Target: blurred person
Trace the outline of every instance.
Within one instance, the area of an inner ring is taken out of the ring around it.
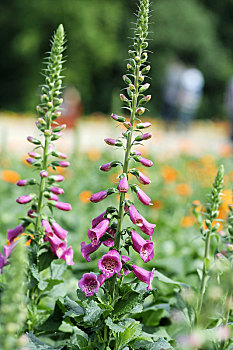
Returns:
[[[233,75],[229,82],[227,86],[225,97],[225,107],[229,117],[230,121],[230,137],[232,142],[233,140]]]
[[[177,115],[177,103],[178,91],[181,77],[185,69],[185,68],[182,63],[178,62],[173,62],[169,64],[165,73],[164,85],[163,90],[163,95],[162,93],[163,98],[162,115],[166,123],[167,128],[169,128],[170,124],[176,119]]]
[[[62,108],[61,115],[59,118],[59,123],[61,124],[65,124],[68,126],[66,127],[74,128],[77,121],[82,115],[83,113],[83,108],[79,91],[73,86],[69,86],[65,89],[63,97],[63,102],[61,106]]]
[[[190,122],[194,118],[201,101],[202,96],[202,92],[204,84],[204,79],[203,75],[199,69],[195,68],[187,68],[183,73],[181,77],[180,82],[178,93],[177,104],[177,109],[178,123],[184,127],[185,129],[189,126]]]

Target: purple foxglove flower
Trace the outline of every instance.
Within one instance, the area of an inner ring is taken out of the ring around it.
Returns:
[[[40,177],[43,178],[49,177],[48,176],[48,172],[46,170],[42,170],[40,173]]]
[[[106,246],[109,247],[113,247],[114,245],[114,240],[116,236],[116,233],[113,229],[109,228],[108,227],[107,232],[111,235],[112,235],[114,239],[110,238],[109,238],[105,241],[101,242]]]
[[[128,210],[131,221],[139,227],[141,227],[143,224],[143,219],[144,219],[139,213],[133,205],[131,205]]]
[[[71,246],[69,248],[64,251],[60,257],[60,259],[62,259],[66,261],[67,265],[74,265],[73,258],[73,250]]]
[[[105,211],[98,216],[92,220],[92,228],[96,227],[104,218],[104,216],[106,213],[106,211]]]
[[[79,281],[78,284],[79,288],[85,293],[86,297],[89,297],[93,295],[98,291],[100,284],[98,280],[98,276],[93,273],[85,273]]]
[[[7,264],[7,260],[1,252],[0,254],[0,273],[1,275],[3,271],[3,267]]]
[[[53,186],[48,189],[53,193],[57,195],[60,195],[64,193],[64,190],[63,189],[58,187]]]
[[[10,257],[8,256],[10,256],[12,251],[17,244],[18,242],[18,240],[14,241],[13,241],[9,244],[11,245],[4,245],[4,254],[6,258],[6,259]]]
[[[56,202],[55,205],[58,209],[64,211],[68,211],[72,210],[72,208],[70,204],[68,203],[60,202]]]
[[[100,243],[97,245],[93,246],[91,243],[86,245],[84,241],[82,242],[81,243],[81,253],[83,257],[83,258],[89,262],[91,260],[90,255],[90,254],[94,252],[100,247],[101,243]]]
[[[30,157],[25,160],[30,164],[32,164],[36,162],[36,159]]]
[[[152,271],[148,271],[142,268],[135,265],[132,265],[134,275],[140,280],[148,285],[147,290],[151,290],[152,288],[152,280],[153,282],[155,268],[154,267]]]
[[[107,172],[112,169],[111,164],[111,162],[104,164],[100,166],[100,170],[106,172]]]
[[[49,177],[50,179],[55,181],[58,182],[62,182],[64,179],[65,178],[61,175],[53,175]]]
[[[142,191],[139,187],[137,190],[137,196],[139,200],[140,200],[142,204],[147,205],[148,205],[152,204],[151,201],[150,197],[145,194],[144,191]]]
[[[51,251],[59,258],[61,257],[64,252],[65,252],[67,248],[67,244],[64,242],[59,238],[55,235],[53,233],[53,235],[48,237],[48,241],[49,241],[51,247]]]
[[[33,198],[29,195],[25,195],[23,196],[19,196],[16,200],[17,203],[21,204],[25,204],[31,201],[32,199]]]
[[[127,193],[129,189],[128,181],[126,177],[127,176],[125,176],[121,178],[118,185],[117,190],[118,188],[119,192],[123,193]]]
[[[117,141],[116,139],[108,138],[104,139],[104,141],[109,145],[115,145]]]
[[[121,258],[122,264],[124,264],[128,261],[131,260],[128,256],[122,255],[121,254]],[[125,277],[126,276],[132,271],[130,270],[129,270],[123,267]]]
[[[142,135],[142,140],[147,140],[151,138],[152,137],[152,133],[146,133]]]
[[[100,285],[101,286],[104,282],[106,278],[105,277],[103,274],[99,274],[101,275],[97,275],[97,279]]]
[[[25,231],[25,227],[23,227],[22,223],[16,227],[12,229],[8,229],[7,234],[7,239],[9,240],[10,244],[14,239]]]
[[[34,152],[28,152],[28,155],[32,158],[38,158],[39,157],[40,158],[41,157],[38,153]]]
[[[150,184],[151,182],[149,178],[139,171],[137,178],[140,183],[144,185]]]
[[[48,200],[51,200],[58,201],[59,199],[57,195],[52,193],[49,193],[49,197]]]
[[[54,147],[51,143],[48,147],[49,152],[52,152],[54,149]]]
[[[141,231],[150,236],[150,240],[154,232],[154,230],[156,226],[155,224],[152,224],[148,222],[144,217],[143,219],[142,226],[138,228],[142,229],[141,230]]]
[[[122,267],[122,265],[119,253],[115,250],[110,250],[107,254],[103,255],[103,257],[102,258],[98,260],[98,267],[106,278],[110,278],[112,276],[116,273],[119,274]]]
[[[61,239],[66,241],[66,237],[68,233],[68,231],[67,231],[60,226],[59,224],[54,221],[52,223],[52,229],[55,234]]]
[[[42,143],[40,141],[36,139],[31,136],[29,136],[28,135],[27,140],[32,143],[38,145]]]
[[[34,218],[37,216],[33,214],[36,213],[36,210],[33,210],[32,208],[30,209],[29,210],[27,214],[30,218]]]
[[[94,228],[88,230],[88,236],[91,241],[91,243],[93,246],[98,245],[100,238],[104,235],[107,230],[107,229],[109,226],[109,221],[108,219],[104,219]]]
[[[111,117],[113,119],[116,121],[121,122],[125,122],[126,120],[123,116],[115,115],[117,114],[112,114]]]
[[[96,203],[101,201],[107,197],[107,191],[105,190],[103,191],[101,191],[92,195],[91,194],[90,200],[91,202]]]
[[[58,164],[58,166],[63,167],[69,167],[70,165],[71,164],[67,161],[59,161]]]
[[[57,152],[59,158],[63,159],[67,159],[67,155],[63,153],[59,152]]]
[[[42,225],[44,228],[46,234],[44,238],[44,241],[48,241],[48,238],[53,236],[54,234],[51,226],[48,220],[44,220],[43,218],[42,223]]]
[[[141,152],[137,150],[136,149],[135,153],[137,156],[141,156]]]
[[[28,181],[27,179],[21,179],[23,180],[19,180],[16,184],[18,186],[26,186]]]
[[[141,156],[139,160],[141,164],[147,167],[149,167],[153,166],[153,162],[152,161],[142,157]]]
[[[133,249],[140,254],[140,256],[145,263],[153,259],[154,255],[154,246],[153,242],[148,240],[144,240],[138,233],[132,230],[131,232],[131,236],[133,245]]]

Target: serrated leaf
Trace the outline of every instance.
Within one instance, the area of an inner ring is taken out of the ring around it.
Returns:
[[[124,320],[124,328],[125,328],[124,332],[120,333],[119,334],[120,345],[126,345],[133,341],[134,340],[141,334],[141,326],[139,322],[134,320],[135,319],[128,319]],[[122,323],[123,325],[123,322]]]
[[[98,320],[103,312],[99,306],[98,307],[97,303],[92,300],[88,303],[88,304],[85,310],[84,322],[85,322],[92,325]]]
[[[127,299],[121,299],[115,304],[113,313],[114,317],[121,316],[119,315],[130,313],[133,308],[141,301],[141,294],[140,294],[136,292],[132,292],[127,294]]]
[[[113,323],[112,319],[109,316],[105,321],[106,325],[114,332],[117,333],[124,332],[125,328],[121,325],[119,324]]]
[[[135,349],[148,350],[161,350],[174,349],[164,338],[160,338],[155,342],[151,343],[142,341],[136,342],[135,341],[134,347]]]
[[[30,350],[59,350],[63,348],[54,348],[41,341],[32,333],[28,333],[27,335],[29,339],[29,343],[27,345],[27,349]]]
[[[66,296],[64,300],[64,304],[67,309],[66,313],[65,311],[65,316],[71,316],[76,315],[76,316],[84,314],[84,310],[79,304],[72,300],[67,296]]]

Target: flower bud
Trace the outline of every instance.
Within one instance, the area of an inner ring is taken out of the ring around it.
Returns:
[[[151,98],[151,95],[146,95],[146,96],[139,100],[139,105],[145,103],[149,102]]]
[[[129,62],[127,65],[127,69],[130,70],[134,69],[133,68],[131,64]]]
[[[111,162],[104,164],[100,166],[100,170],[106,172],[110,171],[112,169]]]
[[[33,164],[36,162],[36,159],[29,157],[30,158],[26,158],[27,163],[32,165]]]
[[[31,201],[32,200],[32,196],[30,195],[26,195],[22,196],[19,196],[16,200],[17,203],[21,204],[25,204]]]
[[[141,61],[144,62],[147,60],[148,56],[147,52],[143,52],[141,57]]]
[[[48,172],[46,170],[42,170],[40,173],[40,177],[43,178],[49,177],[48,176]]]
[[[124,175],[120,180],[117,188],[119,192],[123,193],[127,193],[129,189],[129,185],[127,179],[128,178]]]
[[[132,125],[131,124],[130,122],[124,122],[123,125],[128,129],[130,129]]]
[[[64,179],[65,178],[61,175],[52,175],[48,177],[48,179],[54,181],[58,182],[62,182]]]
[[[107,138],[103,140],[109,145],[114,146],[121,147],[123,144],[121,140],[118,140],[110,138]]]
[[[28,184],[28,180],[26,179],[21,179],[23,180],[19,180],[16,184],[18,186],[26,186]]]
[[[150,70],[151,66],[150,68],[150,65],[148,65],[142,69],[141,73],[143,74],[147,74]]]
[[[143,114],[145,112],[145,108],[143,107],[139,107],[136,111],[136,112],[139,116]]]
[[[101,191],[92,195],[91,194],[90,200],[91,202],[96,203],[101,201],[106,198],[108,194],[106,190],[102,191]]]
[[[41,143],[38,139],[31,137],[33,136],[28,136],[27,139],[30,143],[32,143],[36,145],[40,145]]]
[[[136,129],[142,129],[147,128],[151,126],[151,123],[147,122],[143,122],[145,123],[139,123],[136,125]]]
[[[31,158],[40,159],[41,157],[41,155],[35,152],[28,152],[28,154]]]
[[[72,210],[72,208],[70,204],[69,203],[59,202],[55,202],[54,205],[60,210],[64,211],[68,211]]]
[[[111,117],[113,119],[116,121],[120,122],[124,122],[127,120],[123,117],[115,114],[112,114]]]
[[[52,131],[48,129],[47,129],[45,130],[44,131],[44,135],[46,136],[50,136]]]
[[[49,192],[50,191],[55,194],[58,195],[60,195],[64,193],[64,190],[63,189],[58,187],[53,186],[49,188]]]
[[[142,93],[147,90],[150,86],[150,85],[151,84],[147,83],[143,85],[142,85],[139,90],[139,93]]]
[[[128,84],[132,84],[132,82],[128,76],[127,75],[123,75],[123,80],[126,84],[130,85]]]
[[[131,105],[130,101],[128,99],[124,94],[120,94],[120,97],[121,101],[125,103],[129,106]]]
[[[135,91],[135,87],[134,84],[129,84],[129,88],[131,91]]]
[[[128,50],[128,53],[131,58],[134,58],[135,56],[135,52],[131,50]]]
[[[36,213],[36,210],[35,210],[31,208],[31,210],[30,208],[27,214],[30,218],[34,218],[37,216],[33,214]]]
[[[139,162],[143,165],[147,167],[149,167],[153,166],[153,162],[152,161],[142,157],[140,157]]]
[[[138,135],[135,139],[135,141],[141,141],[150,139],[152,136],[152,134],[150,133],[144,133],[146,134]]]

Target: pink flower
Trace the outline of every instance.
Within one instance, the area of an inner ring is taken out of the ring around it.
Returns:
[[[142,226],[138,227],[142,230],[141,231],[150,236],[150,240],[151,238],[152,234],[153,235],[155,227],[157,226],[154,224],[149,223],[144,217],[143,219]]]
[[[1,275],[3,271],[3,267],[7,264],[7,260],[5,256],[1,253],[0,254],[0,273]]]
[[[128,256],[122,255],[121,256],[121,260],[123,265],[126,263],[126,262],[131,260]],[[123,268],[125,277],[126,276],[132,271],[130,270],[129,270],[125,268],[124,269],[124,265]],[[120,277],[119,275],[118,277]]]
[[[117,140],[115,140],[117,139],[107,138],[103,140],[109,145],[116,145]]]
[[[36,162],[36,159],[30,157],[25,160],[30,164],[32,164]]]
[[[104,218],[104,216],[106,213],[106,211],[105,211],[98,216],[92,220],[92,228],[96,227]]]
[[[40,173],[40,177],[43,178],[49,177],[48,176],[48,172],[46,170],[42,170]]]
[[[141,156],[141,152],[137,150],[136,149],[135,153],[137,156]]]
[[[150,133],[147,133],[140,135],[135,138],[135,140],[140,142],[141,141],[150,139],[152,136],[152,134]]]
[[[78,284],[79,288],[85,293],[86,297],[89,297],[95,294],[98,290],[100,286],[100,282],[98,280],[97,275],[96,275],[93,273],[85,273],[79,281]]]
[[[16,200],[17,203],[21,204],[25,204],[31,201],[32,199],[33,198],[29,195],[25,195],[23,196],[19,196]]]
[[[110,171],[112,169],[111,164],[111,162],[104,164],[100,166],[100,170],[106,172]]]
[[[28,181],[27,179],[21,179],[23,180],[19,180],[16,184],[18,186],[26,186]]]
[[[63,189],[58,187],[53,186],[48,189],[53,193],[57,195],[60,195],[64,193],[64,190]]]
[[[136,125],[136,129],[142,129],[150,127],[152,124],[148,122],[143,122],[145,123],[139,123]]]
[[[144,240],[138,233],[132,230],[131,232],[131,236],[133,245],[133,249],[140,254],[140,256],[145,263],[153,259],[154,255],[154,246],[153,242],[148,240]]]
[[[47,194],[49,195],[48,198],[48,200],[51,200],[58,201],[59,199],[57,195],[52,193]]]
[[[56,202],[55,205],[58,209],[64,211],[68,211],[72,210],[72,208],[70,204],[68,203],[60,202]]]
[[[48,238],[53,236],[53,231],[51,226],[48,220],[44,220],[43,218],[42,223],[42,225],[44,228],[46,234],[44,238],[45,241],[48,241]]]
[[[90,259],[91,261],[90,254],[94,252],[100,247],[101,243],[97,244],[98,245],[93,246],[91,243],[86,245],[84,241],[82,242],[81,243],[81,253],[84,259],[88,261],[89,263]]]
[[[99,274],[101,275],[97,275],[97,279],[100,284],[100,286],[103,284],[106,278],[103,274]]]
[[[9,240],[10,244],[14,239],[25,231],[25,227],[24,227],[21,222],[21,224],[16,227],[12,229],[8,229],[7,234],[7,239]]]
[[[139,200],[140,200],[142,204],[147,205],[153,204],[151,202],[150,196],[149,198],[139,187],[137,190],[137,196]]]
[[[142,157],[141,156],[139,160],[141,164],[147,167],[152,167],[153,166],[153,162],[152,161]]]
[[[106,246],[108,247],[112,247],[114,246],[114,242],[115,236],[116,238],[116,232],[112,229],[109,227],[106,232],[108,232],[114,239],[110,238],[109,238],[105,241],[101,242]]]
[[[151,182],[149,178],[139,171],[137,178],[140,183],[144,185],[150,184]]]
[[[66,250],[68,245],[55,235],[53,233],[53,235],[48,237],[48,241],[49,241],[51,248],[51,250],[58,258],[62,258],[61,257]]]
[[[32,208],[30,209],[29,210],[27,214],[30,218],[34,218],[37,216],[33,214],[36,213],[36,210],[33,210]]]
[[[91,202],[96,203],[101,201],[107,197],[107,191],[105,190],[103,191],[101,191],[92,195],[91,194],[90,200]]]
[[[143,218],[136,209],[133,205],[131,205],[128,210],[131,221],[139,227],[141,227],[143,223]]]
[[[151,290],[152,288],[152,280],[153,282],[155,268],[154,267],[152,271],[148,271],[142,268],[135,265],[132,265],[134,275],[140,280],[148,285],[147,290]]]
[[[28,152],[28,155],[32,158],[40,158],[41,157],[38,153],[34,152]]]
[[[52,228],[54,232],[60,239],[65,240],[66,240],[66,237],[68,233],[68,231],[67,231],[60,226],[59,224],[54,221],[52,223]]]
[[[10,257],[8,256],[10,256],[12,251],[17,244],[18,242],[18,240],[14,241],[13,241],[9,244],[11,245],[4,245],[4,254],[6,258],[6,259]]]
[[[58,164],[58,166],[63,167],[69,167],[70,165],[71,164],[67,161],[59,161]]]
[[[102,258],[98,260],[98,267],[106,278],[110,278],[112,276],[116,273],[119,274],[122,267],[122,265],[119,253],[115,250],[110,250],[107,254],[103,255],[103,257]]]
[[[66,261],[67,265],[72,265],[74,264],[73,259],[73,250],[71,246],[69,248],[64,251],[63,252],[61,256],[60,255],[60,259],[62,259]]]
[[[104,235],[107,230],[107,229],[109,226],[109,221],[108,219],[104,219],[94,228],[88,230],[88,236],[91,241],[92,245],[98,245],[100,238]]]
[[[123,193],[127,193],[129,189],[128,181],[127,180],[126,176],[123,176],[120,180],[117,188],[119,191],[119,192]]]
[[[59,152],[57,152],[58,157],[62,159],[66,159],[67,157],[67,155],[63,153]]]

